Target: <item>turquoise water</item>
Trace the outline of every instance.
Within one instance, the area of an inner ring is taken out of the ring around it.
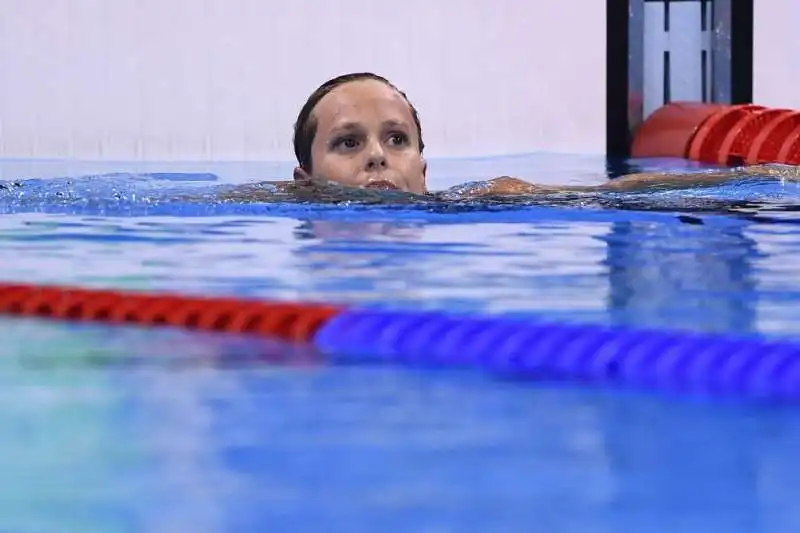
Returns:
[[[6,319],[3,327],[0,453],[0,531],[264,531],[615,531],[794,532],[800,520],[789,498],[800,481],[795,410],[789,407],[507,381],[475,373],[330,366],[307,350],[243,338]],[[536,203],[377,204],[374,198],[316,204],[286,202],[238,205],[214,201],[214,192],[234,184],[289,175],[284,165],[75,164],[13,161],[0,164],[6,187],[0,194],[0,280],[50,282],[378,306],[510,314],[550,319],[794,337],[798,328],[800,244],[795,208],[800,192],[795,185],[755,180],[697,191],[598,197],[557,197]],[[609,171],[604,160],[538,155],[486,160],[431,162],[434,188],[499,174],[513,174],[548,183],[598,183]],[[677,169],[684,163],[654,160],[634,167]],[[186,194],[205,199],[199,202],[175,201]]]

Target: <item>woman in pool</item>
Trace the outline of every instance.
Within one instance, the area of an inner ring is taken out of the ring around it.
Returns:
[[[417,111],[405,94],[386,79],[373,73],[351,73],[334,78],[324,83],[312,93],[299,113],[294,129],[294,149],[298,164],[294,171],[294,183],[274,184],[284,192],[302,193],[330,183],[356,188],[394,190],[420,195],[428,194],[421,123]],[[543,186],[506,176],[454,188],[451,192],[458,197],[465,197],[542,194],[563,192],[628,191],[655,188],[683,188],[693,186],[709,186],[747,175],[764,175],[795,179],[800,175],[793,166],[754,166],[722,171],[676,174],[631,174],[596,186]]]

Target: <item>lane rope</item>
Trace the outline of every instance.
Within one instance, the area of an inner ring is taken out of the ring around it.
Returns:
[[[322,304],[300,304],[229,298],[220,298],[170,294],[156,294],[59,286],[41,286],[17,284],[0,284],[0,314],[77,321],[99,322],[113,324],[133,324],[143,326],[169,326],[208,331],[255,334],[296,342],[307,342],[323,322],[338,312],[338,308]]]
[[[661,157],[677,157],[710,164],[728,166],[771,164],[800,165],[800,110],[768,107],[755,104],[724,105],[715,103],[685,102],[672,102],[659,108],[647,117],[637,130],[631,146],[632,156],[636,158]]]
[[[333,362],[422,366],[466,367],[531,379],[565,381],[673,391],[677,393],[739,395],[762,398],[793,399],[800,397],[800,342],[767,340],[754,336],[730,336],[706,333],[652,330],[594,325],[548,323],[498,316],[473,316],[443,313],[353,309],[318,303],[297,303],[83,288],[0,283],[0,314],[65,321],[90,322],[252,334],[311,346]]]

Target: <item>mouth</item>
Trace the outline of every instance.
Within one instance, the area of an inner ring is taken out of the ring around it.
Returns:
[[[389,181],[385,180],[376,180],[370,182],[364,186],[365,188],[383,190],[399,190],[399,188],[393,183]]]

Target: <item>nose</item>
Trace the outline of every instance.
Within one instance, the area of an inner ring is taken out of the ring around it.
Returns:
[[[382,146],[378,143],[371,143],[370,149],[366,165],[366,169],[372,171],[384,169],[387,165],[386,157]]]

